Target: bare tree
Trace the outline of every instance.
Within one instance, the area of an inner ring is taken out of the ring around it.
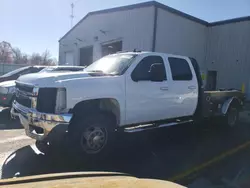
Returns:
[[[42,65],[55,65],[57,64],[57,60],[56,59],[51,57],[51,55],[50,51],[46,49],[42,54],[36,53],[34,53],[30,56],[29,56],[21,51],[21,49],[17,48],[12,48],[10,44],[10,43],[3,41],[4,42],[0,42],[0,63],[13,63],[13,62],[17,64],[23,64]]]
[[[38,53],[33,53],[30,58],[30,64],[35,65],[42,65],[43,60],[41,55]]]
[[[51,53],[47,50],[45,50],[45,52],[41,54],[37,53],[33,53],[31,57],[30,58],[30,63],[34,65],[53,65],[57,64],[57,60],[51,57]]]
[[[0,43],[0,62],[3,63],[11,63],[12,59],[12,55],[11,51],[12,47],[11,47],[10,43],[6,42],[7,41],[3,41],[1,42]]]
[[[22,53],[20,49],[18,48],[12,48],[13,57],[14,61],[14,63],[19,64],[27,64],[28,62],[28,58],[27,54]]]
[[[48,65],[52,64],[52,60],[50,52],[46,49],[44,53],[43,51],[42,58],[42,64],[44,65]]]
[[[56,58],[52,58],[52,61],[50,65],[58,65],[58,62]]]

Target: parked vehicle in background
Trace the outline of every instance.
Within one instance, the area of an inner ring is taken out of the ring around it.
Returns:
[[[16,86],[15,80],[12,80],[8,81],[0,82],[0,106],[9,107],[11,107],[13,100],[14,102],[15,96],[15,84]],[[39,67],[39,69],[42,68],[38,73],[44,73],[61,72],[68,72],[83,71],[85,67],[81,66],[50,66],[48,67]],[[32,73],[31,71],[30,73]]]
[[[1,76],[0,77],[0,82],[12,80],[16,80],[19,76],[31,73],[35,73],[40,71],[46,67],[44,66],[25,66],[27,67],[23,67],[12,71],[5,74]]]
[[[14,117],[18,115],[21,122],[25,129],[27,135],[39,141],[47,142],[46,140],[51,131],[56,127],[64,124],[68,125],[68,129],[69,139],[72,147],[86,156],[94,157],[106,154],[115,142],[117,129],[130,133],[186,123],[206,118],[212,118],[218,116],[223,117],[224,123],[230,127],[236,126],[239,115],[239,111],[243,105],[244,95],[239,91],[203,91],[203,85],[198,64],[195,59],[183,56],[152,52],[126,52],[106,56],[88,66],[83,72],[58,74],[59,73],[47,74],[38,78],[35,74],[22,76],[16,82],[17,91],[16,96],[11,112]]]
[[[15,98],[15,80],[11,80],[9,81],[5,81],[0,83],[0,106],[6,107],[10,107],[11,106],[13,101]]]
[[[39,73],[50,72],[70,72],[83,71],[85,67],[86,66],[51,66],[49,67],[48,67],[39,72]]]
[[[0,106],[9,107],[10,107],[12,103],[15,98],[15,81],[19,76],[32,73],[37,73],[47,67],[45,66],[26,66],[12,71],[0,76]]]

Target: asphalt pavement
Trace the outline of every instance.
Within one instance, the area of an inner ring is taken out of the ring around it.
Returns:
[[[206,184],[217,185],[225,184],[235,179],[240,179],[235,178],[243,166],[250,168],[250,162],[247,161],[250,156],[250,127],[248,123],[241,122],[238,126],[233,129],[228,129],[219,124],[213,123],[189,124],[138,133],[120,133],[112,153],[106,158],[99,162],[88,161],[78,156],[73,156],[69,151],[66,134],[64,140],[47,152],[44,153],[37,148],[34,141],[26,136],[18,121],[9,121],[6,114],[0,112],[0,124],[6,125],[0,128],[0,152],[1,178],[7,178],[50,173],[82,171],[112,171],[128,173],[137,177],[161,179],[174,181],[192,187],[200,187]],[[243,173],[247,175],[247,168]]]
[[[7,108],[0,107],[0,177],[2,177],[3,168],[2,170],[2,168],[6,162],[6,159],[14,152],[18,149],[31,144],[34,144],[34,141],[25,135],[25,133],[18,119],[16,120],[11,120],[9,114],[10,110],[11,109]]]

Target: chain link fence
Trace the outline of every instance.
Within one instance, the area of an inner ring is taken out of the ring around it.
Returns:
[[[20,64],[12,64],[0,63],[0,76],[4,74],[19,68],[27,66],[28,65],[22,64],[24,65]]]

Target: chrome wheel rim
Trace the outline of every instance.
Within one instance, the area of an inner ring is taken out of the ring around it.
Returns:
[[[94,154],[100,152],[106,144],[107,140],[107,132],[105,128],[101,128],[97,126],[87,128],[82,134],[81,139],[81,146],[84,151],[89,154]]]
[[[238,112],[236,108],[232,108],[229,110],[228,117],[228,125],[231,127],[235,126],[237,120]]]

